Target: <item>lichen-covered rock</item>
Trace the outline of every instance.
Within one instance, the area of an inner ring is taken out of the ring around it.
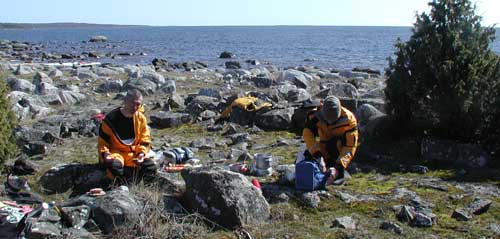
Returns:
[[[200,213],[209,219],[224,227],[234,229],[245,225],[260,224],[264,223],[270,217],[270,207],[259,189],[255,188],[247,178],[240,174],[224,170],[212,170],[208,171],[200,169],[182,170],[182,176],[186,182],[186,192],[184,195],[185,201],[189,208]]]

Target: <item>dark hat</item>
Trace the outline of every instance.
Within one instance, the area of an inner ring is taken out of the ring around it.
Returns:
[[[325,118],[327,120],[333,121],[338,119],[340,117],[341,113],[341,105],[340,101],[337,97],[333,96],[329,96],[324,99],[323,103],[323,107],[322,111]]]
[[[304,101],[302,107],[307,108],[313,107],[317,107],[320,106],[320,102],[321,101],[317,100],[308,99]]]

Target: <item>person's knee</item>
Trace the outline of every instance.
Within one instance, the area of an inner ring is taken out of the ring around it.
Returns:
[[[124,172],[124,166],[122,162],[118,160],[115,159],[106,164],[107,168],[112,175],[116,177],[117,176],[123,176]]]
[[[154,160],[150,159],[145,159],[143,163],[141,165],[141,170],[143,173],[144,174],[152,175],[156,174],[158,167]]]

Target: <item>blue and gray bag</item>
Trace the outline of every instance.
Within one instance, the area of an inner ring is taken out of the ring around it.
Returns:
[[[295,187],[297,190],[308,191],[312,191],[325,188],[326,181],[330,175],[327,173],[323,173],[319,164],[316,160],[304,160],[299,162],[295,166]]]
[[[194,158],[194,154],[192,150],[190,148],[184,147],[178,147],[169,150],[163,153],[171,160],[171,163],[178,164],[183,164],[187,161]]]

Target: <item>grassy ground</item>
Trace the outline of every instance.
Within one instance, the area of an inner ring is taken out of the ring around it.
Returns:
[[[330,186],[326,189],[332,196],[323,199],[316,209],[306,208],[298,198],[293,198],[287,203],[271,204],[271,219],[263,226],[245,228],[256,238],[394,238],[396,234],[378,229],[382,221],[397,222],[404,230],[403,238],[427,238],[431,234],[444,238],[478,238],[482,236],[493,238],[497,236],[488,229],[488,224],[500,222],[500,198],[492,198],[494,203],[487,213],[477,216],[467,222],[459,222],[450,217],[455,208],[464,207],[473,200],[474,195],[466,195],[461,199],[453,199],[451,195],[460,195],[464,193],[461,189],[448,185],[448,192],[420,187],[414,182],[424,177],[448,180],[454,176],[454,169],[435,169],[425,175],[397,172],[389,165],[386,170],[373,170],[369,172],[353,174],[353,179],[342,186]],[[58,163],[96,163],[96,138],[77,137],[65,140],[62,144],[51,147],[43,160],[35,162],[40,165],[40,172],[29,177],[30,184],[35,192],[39,192],[37,182],[42,173]],[[396,221],[392,206],[406,204],[406,201],[399,199],[391,199],[392,190],[403,187],[417,193],[424,201],[434,204],[433,212],[438,216],[437,224],[431,228],[416,228]],[[155,219],[149,216],[148,220],[158,220],[153,223],[147,222],[154,227],[144,229],[143,233],[147,235],[158,235],[170,232],[176,228],[185,232],[184,236],[203,235],[208,238],[236,238],[236,233],[229,231],[222,231],[209,232],[210,228],[199,223],[201,219],[193,216],[187,221],[194,220],[194,224],[172,219],[160,219],[159,213]],[[202,126],[195,124],[188,124],[180,127],[158,130],[152,129],[155,148],[159,147],[165,142],[171,142],[170,146],[185,146],[198,137],[212,137],[221,141],[220,133],[209,132]],[[281,164],[293,163],[298,147],[292,146],[283,146],[253,151],[271,153],[277,158],[282,158]],[[291,139],[297,137],[292,133],[282,131],[278,132],[262,132],[252,136],[252,142],[265,145],[274,144],[278,138]],[[331,228],[334,218],[349,215],[357,221],[358,229],[353,231]],[[369,195],[381,198],[380,200],[363,202],[345,203],[337,196],[339,191],[355,195]],[[154,198],[158,199],[161,192],[155,192],[152,188],[138,191],[157,203]],[[68,194],[45,196],[47,200],[63,201]],[[196,154],[201,158],[207,160],[208,151],[200,151]],[[369,163],[361,154],[358,163]],[[272,182],[276,177],[272,177],[264,181]],[[226,146],[217,150],[230,150]],[[400,154],[394,150],[393,158]],[[396,144],[395,147],[402,151],[401,147]],[[488,181],[498,185],[498,181]],[[385,171],[384,175],[378,172]]]

